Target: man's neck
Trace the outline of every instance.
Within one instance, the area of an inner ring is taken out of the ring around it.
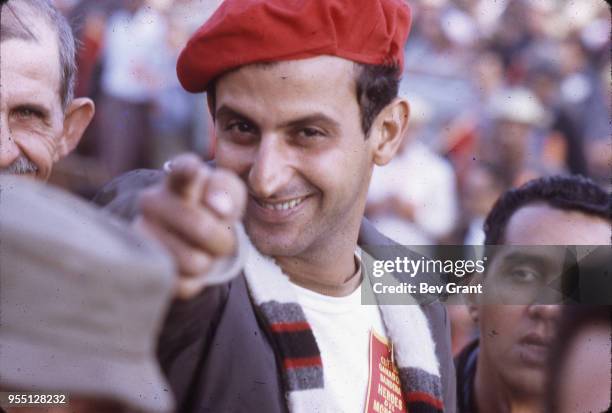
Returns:
[[[532,394],[525,394],[519,391],[512,391],[497,373],[493,371],[489,367],[480,354],[477,361],[476,374],[474,382],[474,398],[476,406],[478,412],[521,413],[542,413],[542,401]]]
[[[324,295],[339,297],[349,295],[359,286],[361,279],[361,273],[355,259],[355,253],[356,243],[352,245],[348,244],[340,251],[328,250],[324,252],[292,257],[274,257],[277,263],[295,284]]]
[[[360,285],[361,274],[357,274],[357,268],[355,254],[359,232],[365,207],[365,195],[364,193],[359,210],[338,222],[309,247],[300,253],[292,256],[274,256],[275,261],[294,283],[308,289],[325,295],[339,297],[349,295]]]

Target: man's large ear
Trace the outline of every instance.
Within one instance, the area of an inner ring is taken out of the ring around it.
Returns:
[[[66,110],[64,120],[63,134],[57,147],[56,154],[58,159],[64,157],[74,150],[82,137],[85,130],[90,123],[95,113],[95,107],[93,101],[88,98],[75,98]]]
[[[373,140],[372,143],[374,145],[373,160],[375,164],[381,166],[386,164],[392,160],[402,143],[403,139],[407,139],[408,120],[410,112],[410,105],[406,99],[397,97],[381,111],[374,122],[369,138]]]

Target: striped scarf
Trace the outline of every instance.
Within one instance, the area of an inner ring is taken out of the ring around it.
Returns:
[[[250,243],[244,272],[251,297],[261,318],[266,322],[276,352],[282,362],[282,377],[285,388],[288,406],[291,413],[306,413],[306,399],[309,406],[316,405],[319,412],[326,412],[323,365],[320,351],[313,332],[288,278],[271,258],[262,256]],[[379,305],[389,341],[393,343],[394,355],[399,371],[401,386],[409,413],[440,413],[444,411],[438,362],[427,319],[418,305]]]

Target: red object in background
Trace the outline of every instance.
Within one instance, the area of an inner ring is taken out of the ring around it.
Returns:
[[[478,139],[479,139],[476,121],[468,118],[458,120],[449,127],[449,132],[445,140],[445,148],[449,159],[453,165],[459,182],[462,182],[462,177],[464,172],[471,163],[476,160],[477,153]]]
[[[94,14],[89,14],[86,19],[84,25],[81,40],[80,38],[81,45],[77,50],[77,58],[76,56],[78,70],[75,91],[75,97],[90,96],[93,86],[94,73],[99,62],[102,50],[103,42],[104,28],[106,23],[103,16]]]
[[[457,160],[466,156],[473,155],[477,141],[476,123],[473,120],[465,119],[456,122],[456,123],[450,126],[448,135],[447,135],[445,148],[448,155],[451,160]]]
[[[226,0],[211,17],[191,38],[178,59],[177,72],[180,82],[186,90],[195,93],[205,91],[210,81],[221,74],[238,67],[252,63],[302,59],[322,55],[331,55],[366,64],[395,64],[403,68],[403,51],[410,27],[411,15],[408,5],[402,0],[370,0],[366,2],[346,0]]]

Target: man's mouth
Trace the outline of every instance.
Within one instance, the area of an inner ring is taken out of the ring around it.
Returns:
[[[291,220],[305,208],[311,196],[306,195],[278,200],[269,198],[265,199],[258,198],[251,195],[249,198],[249,203],[247,207],[247,214],[257,220],[271,224],[276,224],[285,223]]]
[[[546,337],[535,333],[531,333],[526,336],[519,342],[520,354],[521,359],[531,365],[542,365],[546,362],[552,341],[552,337]]]
[[[540,335],[536,333],[531,333],[524,337],[521,341],[524,344],[531,345],[535,346],[548,347],[552,344],[552,337],[546,337],[542,335]]]
[[[269,210],[282,211],[289,210],[294,208],[301,204],[306,197],[298,197],[300,198],[295,198],[288,200],[277,202],[272,202],[259,200],[256,198],[254,198],[257,203],[264,208]]]

